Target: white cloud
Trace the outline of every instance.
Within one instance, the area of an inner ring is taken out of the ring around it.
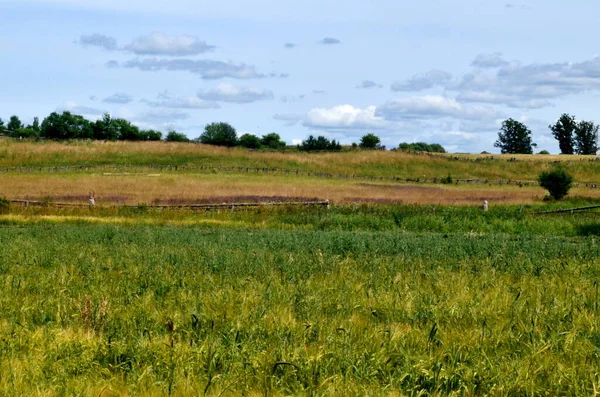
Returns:
[[[329,37],[325,37],[319,42],[322,44],[327,45],[331,45],[340,44],[341,42],[340,40],[335,38]]]
[[[101,101],[105,103],[126,104],[132,102],[134,98],[130,95],[123,93],[116,93],[104,99]]]
[[[361,89],[382,88],[382,85],[376,83],[376,82],[369,80],[364,80],[357,86],[355,87]]]
[[[477,55],[475,59],[472,61],[471,65],[478,68],[494,68],[501,67],[509,65],[509,62],[505,61],[503,57],[502,53],[497,52],[490,54],[481,54]]]
[[[216,109],[220,108],[220,105],[214,102],[206,101],[196,96],[174,96],[165,91],[165,92],[158,94],[156,101],[143,100],[143,102],[152,107],[157,107],[179,109]]]
[[[154,55],[177,56],[185,56],[201,54],[212,50],[216,47],[205,42],[195,36],[187,35],[170,36],[161,32],[154,32],[136,39],[130,44],[124,47],[124,50],[132,52],[138,55]]]
[[[496,110],[488,106],[471,106],[462,104],[453,99],[441,96],[425,95],[427,96],[408,97],[389,101],[382,105],[377,107],[375,115],[384,119],[394,121],[404,121],[412,119],[426,118],[428,119],[435,118],[477,119],[492,120],[502,116]]]
[[[417,75],[404,82],[394,82],[391,86],[391,90],[395,92],[402,91],[419,91],[432,88],[436,86],[443,86],[449,82],[452,78],[452,74],[439,70],[432,70],[423,74]]]
[[[137,58],[121,64],[124,68],[135,68],[144,71],[159,71],[163,70],[170,71],[185,71],[199,75],[202,79],[209,80],[225,78],[244,79],[253,79],[271,77],[278,77],[274,73],[267,75],[257,72],[254,66],[241,63],[226,62],[210,60],[177,59],[151,58],[141,59]]]
[[[228,84],[220,84],[215,89],[200,91],[197,93],[199,98],[210,101],[215,101],[239,103],[249,103],[262,100],[270,100],[274,98],[273,92],[269,90],[258,89],[256,88],[238,87]]]
[[[141,114],[134,119],[144,122],[151,123],[162,123],[167,122],[178,121],[187,119],[191,117],[191,115],[187,113],[175,110],[157,108],[150,111]]]
[[[99,33],[95,33],[90,35],[82,35],[78,41],[80,45],[87,46],[94,46],[102,48],[109,51],[116,50],[117,48],[117,42],[115,38],[104,35]]]
[[[383,129],[388,127],[387,122],[381,117],[375,115],[376,106],[370,106],[364,109],[354,107],[350,105],[340,105],[328,109],[322,108],[316,108],[309,110],[303,121],[303,125],[310,128],[318,129],[337,130],[360,129]]]

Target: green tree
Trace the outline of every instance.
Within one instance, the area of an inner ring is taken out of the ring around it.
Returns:
[[[562,154],[574,154],[574,149],[575,141],[573,135],[577,128],[577,124],[575,120],[575,116],[564,113],[554,125],[549,125],[554,137],[558,140],[560,149]]]
[[[380,143],[380,138],[374,134],[370,133],[361,137],[360,140],[359,146],[362,148],[371,149],[378,147]]]
[[[284,141],[282,141],[280,135],[276,133],[268,133],[270,134],[263,135],[261,139],[261,144],[266,147],[272,149],[281,149],[285,148],[286,145]]]
[[[65,110],[61,115],[55,112],[52,113],[42,121],[40,128],[40,135],[45,138],[58,140],[73,139],[90,139],[94,137],[94,132],[91,123],[82,116],[73,114]]]
[[[162,133],[158,131],[150,129],[148,130],[140,130],[138,136],[138,140],[149,141],[160,141],[162,138]]]
[[[119,139],[119,132],[117,128],[117,125],[112,123],[112,119],[110,113],[104,113],[102,119],[96,121],[92,126],[94,139],[101,140],[109,140],[113,141]]]
[[[544,171],[538,175],[538,181],[543,188],[547,189],[549,193],[554,199],[559,200],[566,196],[572,185],[573,181],[573,177],[562,167],[557,167],[550,171]]]
[[[189,142],[189,138],[184,134],[171,129],[172,130],[169,130],[166,137],[166,141],[171,142]]]
[[[341,145],[334,140],[330,141],[330,140],[323,136],[319,136],[315,139],[311,134],[308,139],[304,140],[298,147],[299,150],[308,152],[313,151],[341,151]]]
[[[257,136],[252,134],[247,133],[242,135],[239,139],[238,144],[243,147],[245,148],[252,149],[259,149],[262,147],[262,143],[261,139]]]
[[[575,134],[574,139],[576,151],[578,154],[587,155],[596,155],[598,148],[598,134],[599,126],[592,122],[586,121],[580,121],[577,125],[575,129]]]
[[[24,128],[23,124],[20,120],[18,116],[14,115],[12,116],[11,116],[9,121],[7,125],[7,130],[10,131],[16,131],[16,130]]]
[[[408,151],[408,150],[428,152],[442,153],[446,153],[445,148],[441,145],[436,143],[432,144],[427,144],[426,142],[422,142],[410,143],[403,142],[398,145],[400,150]]]
[[[36,131],[39,135],[40,130],[40,126],[38,117],[34,117],[32,125],[31,125],[26,128]]]
[[[237,134],[235,128],[229,124],[224,122],[220,122],[218,123],[213,123],[206,125],[204,131],[198,139],[199,143],[221,146],[232,147],[237,144]]]
[[[533,154],[533,148],[538,144],[532,143],[531,132],[524,124],[511,118],[509,118],[503,122],[502,126],[498,134],[498,139],[494,144],[494,146],[500,148],[502,154]]]
[[[0,118],[0,132],[2,132],[5,128],[5,124],[3,120],[3,119]]]
[[[111,126],[115,128],[117,132],[118,139],[128,141],[136,141],[143,140],[143,136],[141,135],[139,127],[136,126],[127,120],[122,118],[111,119]]]

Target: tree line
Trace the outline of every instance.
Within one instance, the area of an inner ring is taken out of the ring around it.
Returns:
[[[560,116],[556,123],[548,126],[556,140],[558,141],[561,154],[569,154],[596,155],[598,148],[598,133],[600,126],[590,121],[581,121],[577,122],[575,116],[565,113]],[[523,123],[510,118],[503,122],[498,135],[498,139],[493,145],[499,148],[503,154],[533,154],[533,148],[538,145],[532,142],[532,131]]]

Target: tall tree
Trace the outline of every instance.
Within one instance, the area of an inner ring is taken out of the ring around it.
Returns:
[[[598,134],[599,126],[592,122],[586,121],[580,121],[576,126],[574,139],[575,145],[576,150],[578,154],[589,155],[596,155],[598,148]]]
[[[198,139],[200,143],[221,146],[233,147],[238,143],[236,129],[228,123],[220,122],[218,123],[213,123],[206,125],[204,131]]]
[[[5,126],[4,122],[0,117],[0,134],[5,130]]]
[[[558,120],[554,125],[549,125],[554,137],[558,140],[560,149],[562,154],[573,154],[574,152],[575,141],[573,135],[577,127],[577,124],[575,120],[575,117],[564,112]]]
[[[39,133],[40,131],[40,125],[38,117],[34,117],[34,119],[32,125],[28,126],[28,128]]]
[[[20,120],[18,116],[14,115],[12,116],[11,116],[9,121],[7,125],[7,129],[10,131],[16,131],[16,130],[24,128],[23,124]]]
[[[532,143],[531,132],[524,124],[511,118],[509,118],[503,122],[502,126],[498,134],[498,139],[494,144],[494,146],[500,148],[502,154],[533,154],[533,148],[538,144]]]

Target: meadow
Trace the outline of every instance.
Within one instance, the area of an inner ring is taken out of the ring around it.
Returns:
[[[0,215],[0,395],[5,396],[267,396],[309,395],[434,396],[479,396],[596,395],[600,362],[599,299],[600,215],[595,212],[540,215],[541,210],[599,204],[594,189],[578,189],[564,202],[543,202],[540,187],[396,184],[303,177],[191,171],[161,172],[166,178],[136,176],[104,177],[95,170],[48,173],[0,172],[0,196],[46,198],[45,206],[9,205]],[[270,167],[292,167],[304,157],[304,169],[395,174],[401,166],[434,170],[438,165],[479,167],[480,163],[393,153],[358,153],[364,159],[352,163],[350,154],[251,153],[194,146],[163,160],[164,164],[209,162],[227,165],[268,163]],[[26,143],[10,143],[0,150],[0,167],[93,164],[127,164],[136,159],[137,145]],[[310,197],[322,198],[339,191],[330,207],[281,206],[203,211],[152,208],[144,197],[169,202],[203,199],[234,200]],[[479,170],[463,170],[486,178],[519,176],[520,168],[543,169],[551,160],[533,157],[514,162],[496,158]],[[52,201],[84,201],[89,188],[112,198],[93,208],[56,208]],[[593,181],[596,164],[586,159],[567,164],[580,172],[580,180]],[[479,201],[494,191],[512,198],[498,201],[484,214]],[[158,149],[142,153],[138,165],[161,162]],[[115,205],[116,198],[141,205],[130,207]],[[159,150],[178,151],[180,145],[162,145]],[[110,152],[118,146],[124,153]]]

